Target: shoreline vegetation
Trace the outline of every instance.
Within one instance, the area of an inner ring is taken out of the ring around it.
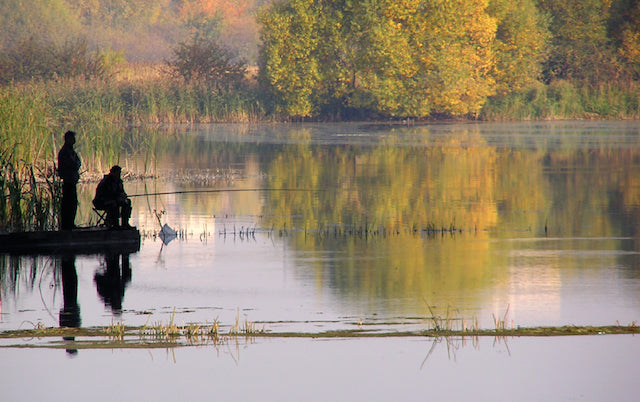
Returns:
[[[40,80],[5,85],[0,92],[0,167],[0,227],[11,230],[34,230],[54,229],[57,224],[57,201],[61,196],[61,184],[55,173],[57,152],[62,143],[62,133],[69,129],[79,132],[79,144],[83,152],[83,177],[98,177],[114,163],[118,163],[124,148],[139,149],[135,152],[152,152],[153,146],[162,136],[170,136],[175,131],[166,129],[169,125],[186,125],[216,123],[267,124],[286,123],[293,120],[268,114],[257,89],[257,83],[251,77],[248,84],[234,91],[212,90],[209,86],[172,79],[160,64],[128,64],[108,79],[87,79],[80,77],[46,81]],[[627,87],[618,83],[602,84],[598,88],[562,81],[547,85],[539,83],[529,88],[506,95],[489,98],[482,111],[474,121],[623,120],[640,119],[640,84],[632,82]],[[389,117],[385,119],[358,120],[403,125],[466,120],[462,118],[435,116],[429,119],[397,118]],[[130,172],[137,177],[147,177],[151,160],[139,171]],[[306,119],[301,121],[324,121],[320,119]]]
[[[174,124],[369,121],[418,124],[444,120],[505,121],[596,119],[640,119],[640,58],[639,5],[623,0],[587,3],[493,0],[410,2],[401,6],[387,2],[361,3],[253,0],[233,5],[227,2],[122,0],[117,6],[103,0],[91,3],[36,1],[31,8],[16,0],[10,0],[0,8],[9,33],[0,39],[0,160],[19,170],[21,165],[42,167],[55,158],[61,135],[66,129],[78,132],[86,164],[82,167],[92,173],[120,157],[119,152],[131,142],[131,128],[150,126],[162,128]]]
[[[56,154],[62,143],[62,133],[68,129],[77,131],[83,159],[83,178],[98,177],[114,163],[119,163],[123,148],[137,149],[138,153],[151,152],[161,137],[173,135],[168,126],[216,123],[269,124],[293,122],[268,114],[257,92],[255,81],[235,91],[216,91],[204,85],[173,80],[161,65],[146,64],[128,65],[108,79],[96,80],[77,78],[44,81],[36,80],[2,86],[0,93],[0,168],[0,228],[11,230],[37,230],[54,229],[57,225],[57,202],[61,197],[61,183],[55,172]],[[640,85],[601,84],[597,89],[563,81],[549,85],[539,84],[507,95],[490,98],[475,121],[608,120],[640,119]],[[462,120],[449,117],[435,116],[429,119],[397,118],[363,120],[397,125],[438,123]],[[142,170],[130,172],[136,177],[148,177],[153,156],[149,154]]]
[[[0,116],[3,126],[0,130],[1,160],[6,163],[42,166],[44,162],[54,160],[57,149],[61,144],[61,134],[69,128],[77,131],[87,160],[108,162],[118,158],[117,153],[128,139],[129,132],[135,127],[156,127],[160,131],[170,125],[187,125],[217,123],[246,123],[336,122],[346,120],[328,115],[311,118],[293,118],[268,112],[268,102],[260,93],[254,72],[248,72],[245,84],[232,90],[214,89],[204,83],[175,79],[163,64],[138,63],[122,65],[118,72],[103,79],[91,79],[76,77],[53,80],[33,80],[2,85],[0,93]],[[640,83],[634,81],[602,83],[597,86],[562,80],[548,84],[536,82],[525,88],[505,94],[489,97],[480,112],[474,116],[432,115],[428,117],[363,115],[347,120],[399,124],[424,124],[453,121],[492,121],[615,120],[640,120]],[[82,168],[91,170],[98,166],[90,165]]]

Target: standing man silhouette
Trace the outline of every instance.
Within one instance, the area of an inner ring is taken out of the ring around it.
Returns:
[[[67,131],[64,135],[64,144],[58,154],[58,175],[62,178],[63,184],[62,192],[61,215],[60,228],[63,230],[71,230],[75,227],[74,223],[78,205],[76,185],[79,180],[79,171],[81,164],[80,158],[73,148],[76,141],[76,133],[72,131]]]

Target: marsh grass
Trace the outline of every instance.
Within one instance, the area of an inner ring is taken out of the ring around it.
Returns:
[[[432,307],[427,304],[431,317],[426,318],[432,324],[424,330],[404,331],[391,330],[385,331],[371,331],[362,329],[368,324],[360,321],[357,329],[334,330],[321,332],[272,332],[258,326],[246,318],[241,320],[239,308],[235,319],[227,331],[222,331],[220,322],[216,318],[212,324],[189,323],[181,326],[175,324],[175,311],[168,323],[158,323],[136,327],[125,326],[121,321],[105,327],[73,328],[46,327],[40,323],[34,324],[32,329],[13,330],[0,332],[0,339],[45,339],[55,337],[83,337],[88,339],[76,344],[84,348],[136,348],[219,345],[262,337],[283,338],[314,338],[319,339],[342,338],[360,338],[423,337],[435,339],[431,351],[427,354],[426,361],[437,344],[445,339],[451,359],[461,342],[463,346],[467,340],[477,344],[480,337],[492,337],[496,343],[505,342],[512,337],[534,337],[627,334],[640,334],[640,327],[634,322],[628,325],[593,326],[530,327],[532,328],[516,327],[507,328],[504,324],[509,311],[508,306],[502,318],[496,318],[495,328],[479,328],[476,320],[471,320],[471,326],[465,325],[466,320],[459,320],[456,309],[448,307],[445,316],[436,316]],[[61,346],[53,342],[47,342],[44,347],[69,347],[69,341],[65,340]],[[7,347],[30,347],[21,344]],[[43,347],[34,343],[33,347]]]
[[[374,239],[379,237],[384,238],[405,235],[414,235],[428,237],[434,237],[459,234],[466,231],[458,227],[454,223],[444,226],[439,226],[435,223],[417,224],[390,227],[372,224],[365,222],[360,224],[340,224],[320,225],[316,228],[300,228],[283,226],[279,228],[272,226],[268,228],[252,228],[250,233],[254,236],[256,232],[263,232],[270,236],[285,237],[296,234],[303,233],[305,237],[315,237],[321,239],[336,239],[354,237],[365,239]],[[222,237],[235,232],[224,229],[219,232]]]
[[[150,151],[145,159],[145,170],[151,165],[159,131],[131,129],[139,126],[184,123],[245,122],[265,121],[265,114],[252,88],[234,91],[213,90],[197,83],[187,84],[170,79],[163,70],[143,65],[138,73],[130,65],[125,74],[107,79],[87,79],[83,77],[7,84],[0,87],[0,151],[2,162],[7,162],[18,171],[24,166],[42,166],[55,159],[62,142],[62,134],[70,129],[78,133],[77,139],[83,164],[83,170],[93,174],[118,163],[123,149],[135,150],[140,149]]]
[[[175,322],[175,309],[170,320],[167,324],[160,322],[150,325],[148,323],[141,327],[137,328],[130,328],[128,334],[134,336],[136,333],[141,341],[167,342],[172,343],[179,343],[183,340],[190,344],[217,344],[226,342],[232,339],[243,338],[249,338],[265,334],[267,332],[264,327],[260,328],[254,323],[247,319],[241,320],[239,309],[234,323],[230,325],[228,331],[222,332],[220,321],[216,318],[211,324],[190,323],[178,326]],[[122,339],[120,329],[125,329],[124,325],[113,330],[112,327],[108,327],[107,331],[110,336],[114,338]]]
[[[427,328],[427,332],[438,334],[441,333],[457,332],[462,334],[477,333],[482,333],[489,330],[480,328],[477,316],[467,319],[459,316],[459,310],[450,306],[447,306],[445,314],[441,315],[436,314],[433,307],[425,300],[424,301],[428,311],[427,322],[431,325]],[[494,333],[504,333],[513,330],[514,325],[512,320],[510,329],[507,325],[510,307],[508,304],[503,316],[496,316],[494,312],[492,314],[494,325]]]
[[[501,331],[505,331],[507,328],[507,323],[510,305],[508,305],[503,316],[502,317],[498,317],[497,318],[495,314],[492,314],[493,319],[496,332]],[[512,323],[512,328],[513,326],[513,321]]]
[[[124,324],[125,323],[119,322],[121,323],[112,323],[110,326],[106,327],[105,331],[110,339],[118,340],[123,341],[126,333],[126,328]]]
[[[0,155],[0,228],[7,231],[32,230],[51,230],[57,227],[62,189],[61,182],[52,171],[56,168],[52,165],[39,168],[22,164],[18,167]]]
[[[560,80],[547,85],[536,83],[525,89],[503,96],[490,98],[484,107],[480,119],[493,121],[498,120],[536,120],[579,119],[640,119],[640,88],[638,83],[604,83],[597,86],[593,86]]]
[[[238,310],[234,325],[232,325],[229,331],[229,336],[240,336],[238,335],[247,336],[252,336],[262,334],[266,332],[266,330],[264,327],[258,328],[254,322],[250,321],[245,317],[245,318],[241,325],[240,315],[239,308]]]
[[[0,332],[0,339],[43,339],[55,337],[77,337],[94,338],[95,348],[112,347],[131,347],[146,348],[158,345],[162,347],[185,346],[220,345],[241,339],[251,340],[255,338],[308,338],[321,339],[344,338],[370,338],[423,337],[449,341],[455,339],[477,342],[479,337],[489,337],[500,343],[513,337],[585,336],[600,335],[640,334],[640,327],[633,323],[629,325],[534,327],[528,328],[520,327],[502,330],[490,329],[448,329],[444,328],[415,331],[366,331],[360,328],[319,332],[274,332],[258,329],[252,324],[238,331],[231,330],[222,334],[218,323],[211,324],[190,324],[173,328],[171,325],[158,324],[151,326],[127,327],[120,323],[105,327],[83,328],[35,327],[31,329],[13,330]],[[83,341],[83,347],[91,349],[92,341]],[[46,347],[56,347],[55,343],[48,342]],[[17,347],[8,345],[2,347]],[[104,338],[109,340],[106,344]]]

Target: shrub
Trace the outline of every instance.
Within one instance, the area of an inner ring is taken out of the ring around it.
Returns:
[[[86,78],[101,77],[105,76],[104,59],[98,52],[90,52],[86,40],[82,39],[70,40],[59,46],[52,42],[31,37],[18,43],[0,54],[0,84],[6,84],[10,82],[20,82],[35,79],[49,80],[50,79],[82,76]]]
[[[229,48],[218,44],[215,40],[198,38],[194,37],[187,41],[180,43],[173,51],[173,58],[166,62],[174,75],[182,78],[188,83],[199,81],[211,88],[231,90],[241,87],[245,82],[245,76],[247,68],[246,63],[243,59],[237,57],[236,53]]]

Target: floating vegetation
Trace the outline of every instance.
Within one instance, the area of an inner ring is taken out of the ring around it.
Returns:
[[[164,324],[160,322],[150,325],[146,324],[141,327],[132,327],[128,329],[128,334],[132,336],[137,335],[141,341],[148,342],[170,342],[178,344],[182,341],[190,345],[195,344],[201,345],[211,343],[217,344],[227,341],[232,338],[247,337],[251,337],[267,333],[264,327],[260,328],[254,323],[245,318],[245,320],[241,322],[239,310],[234,323],[230,326],[226,332],[222,330],[219,320],[217,318],[210,324],[205,324],[191,323],[180,326],[175,324],[175,309],[168,324]],[[122,339],[119,332],[116,332],[118,339]]]
[[[443,317],[436,316],[427,317],[432,326],[426,329],[405,331],[391,330],[376,330],[366,329],[368,324],[359,320],[355,329],[341,329],[318,332],[275,332],[247,319],[241,320],[239,310],[233,323],[225,327],[216,319],[211,323],[191,323],[180,325],[175,324],[175,309],[168,323],[157,323],[140,326],[127,326],[121,322],[104,327],[80,328],[52,327],[48,328],[39,323],[31,329],[12,330],[0,332],[0,339],[7,340],[14,339],[29,340],[29,343],[10,344],[4,341],[0,347],[27,347],[68,348],[71,338],[75,348],[141,348],[218,345],[242,339],[249,340],[261,338],[367,338],[424,337],[438,339],[476,339],[480,337],[493,337],[499,341],[512,337],[537,337],[622,334],[640,334],[640,327],[634,322],[628,325],[584,326],[515,327],[508,328],[504,325],[509,309],[496,322],[495,328],[479,328],[475,319],[470,326],[465,325],[466,321],[455,317],[455,309],[447,308],[447,315]],[[51,338],[63,338],[61,342],[52,342]],[[74,338],[83,338],[75,342]]]
[[[281,228],[260,228],[255,225],[251,226],[235,226],[228,228],[224,225],[218,232],[219,236],[225,238],[229,236],[255,240],[256,233],[263,233],[270,237],[288,237],[293,235],[302,234],[306,237],[316,237],[322,239],[335,239],[352,237],[356,237],[366,239],[371,238],[384,237],[382,238],[404,235],[417,235],[429,237],[433,237],[458,234],[465,232],[451,224],[449,227],[437,227],[434,225],[429,225],[425,227],[404,227],[392,228],[371,226],[366,224],[362,225],[340,225],[336,224],[334,225],[319,227],[314,229],[290,228],[284,226]]]

